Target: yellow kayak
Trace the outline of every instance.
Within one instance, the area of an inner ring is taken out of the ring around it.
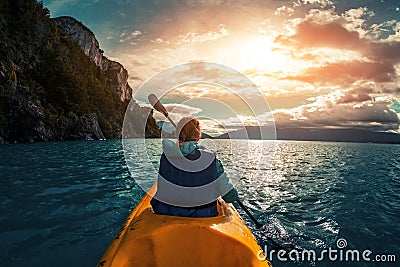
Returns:
[[[127,219],[122,228],[110,245],[98,263],[98,267],[112,266],[116,267],[129,266],[164,266],[168,267],[177,266],[264,266],[272,266],[269,261],[258,259],[265,257],[250,230],[246,226],[233,205],[225,203],[221,198],[218,202],[219,216],[206,218],[192,218],[161,215],[157,215],[152,211],[150,203],[151,197],[156,190],[155,184],[138,204]]]

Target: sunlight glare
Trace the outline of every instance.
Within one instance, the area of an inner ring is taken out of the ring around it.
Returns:
[[[243,44],[241,48],[241,62],[240,67],[244,69],[244,70],[257,68],[261,71],[266,71],[271,72],[278,71],[284,69],[287,64],[289,60],[288,56],[284,54],[280,51],[275,48],[277,48],[272,39],[265,36],[260,36]]]

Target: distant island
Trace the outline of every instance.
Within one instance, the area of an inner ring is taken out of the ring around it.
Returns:
[[[309,141],[345,142],[372,143],[400,144],[400,134],[383,132],[378,132],[356,129],[344,129],[336,128],[338,129],[294,128],[283,127],[278,125],[276,128],[270,126],[268,127],[264,126],[260,127],[254,126],[246,126],[239,130],[233,130],[217,136],[211,136],[206,133],[202,132],[202,139],[208,138],[211,139],[238,139],[261,140],[286,140]],[[168,132],[162,131],[162,136],[168,138],[172,138],[175,136]],[[161,131],[164,121],[159,121],[157,124]],[[263,136],[261,136],[261,131],[263,132]]]
[[[374,143],[381,143],[400,144],[400,134],[383,132],[374,132],[365,130],[349,129],[339,129],[295,128],[282,128],[278,126],[276,129],[276,140],[288,140],[311,141],[321,141],[344,142],[361,142],[365,143],[369,142]],[[261,139],[260,127],[248,126],[245,129],[229,132],[213,138],[217,139]],[[267,138],[263,138],[268,140],[268,135]]]

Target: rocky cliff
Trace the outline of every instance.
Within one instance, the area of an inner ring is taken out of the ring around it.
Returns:
[[[98,42],[93,32],[83,24],[74,18],[66,16],[62,16],[55,19],[58,26],[72,36],[73,39],[78,43],[85,55],[89,56],[92,60],[103,72],[108,73],[110,87],[111,86],[119,96],[122,102],[131,100],[132,90],[128,83],[128,71],[118,62],[110,60],[103,55],[104,51],[100,47]]]
[[[97,66],[101,68],[102,70],[106,70],[109,60],[103,55],[104,51],[100,49],[99,44],[93,32],[83,24],[79,21],[72,17],[66,16],[55,18],[56,24],[62,29],[71,35],[74,40],[76,41],[83,51],[85,55],[89,56]]]
[[[51,19],[49,11],[41,3],[34,0],[2,0],[0,6],[0,142],[27,142],[61,140],[82,140],[120,138],[123,118],[133,92],[128,83],[128,73],[122,65],[105,57],[93,33],[81,23],[70,17]],[[159,132],[151,115],[146,122],[146,136],[157,136]],[[133,102],[132,106],[137,106],[137,117],[149,112],[143,109]]]
[[[127,104],[132,100],[131,107],[135,110],[132,114],[133,117],[129,120],[131,125],[134,124],[134,128],[141,124],[145,125],[144,131],[140,127],[135,131],[131,131],[132,135],[129,137],[144,137],[156,137],[160,137],[160,131],[152,115],[152,111],[145,107],[140,107],[132,98],[132,90],[128,82],[129,77],[128,72],[119,62],[113,61],[104,56],[104,51],[100,48],[99,43],[92,31],[81,22],[72,17],[66,16],[55,18],[56,23],[63,31],[67,32],[80,47],[84,53],[86,55],[102,70],[106,77],[107,83],[110,89],[118,95],[121,102]]]

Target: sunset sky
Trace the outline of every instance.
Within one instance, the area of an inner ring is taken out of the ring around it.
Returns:
[[[263,95],[270,106],[276,125],[280,127],[352,128],[379,131],[399,132],[400,116],[400,2],[396,0],[333,1],[327,0],[302,0],[290,1],[268,0],[167,0],[118,0],[114,1],[98,0],[79,1],[73,0],[43,0],[44,5],[50,10],[52,17],[67,15],[72,16],[83,23],[94,32],[106,56],[121,63],[128,71],[130,76],[129,83],[134,90],[155,74],[168,68],[182,63],[203,61],[222,64],[243,74],[257,86],[261,93],[254,92],[259,97]],[[208,127],[215,132],[216,125],[236,124],[238,118],[244,123],[252,124],[252,115],[242,110],[231,113],[218,109],[219,105],[192,101],[197,97],[210,98],[230,104],[233,109],[241,105],[234,101],[235,95],[218,86],[203,84],[182,85],[169,92],[162,102],[173,105],[180,104],[180,112],[210,118]],[[271,119],[264,108],[255,113],[260,124]],[[252,95],[252,91],[242,88],[240,94]]]

